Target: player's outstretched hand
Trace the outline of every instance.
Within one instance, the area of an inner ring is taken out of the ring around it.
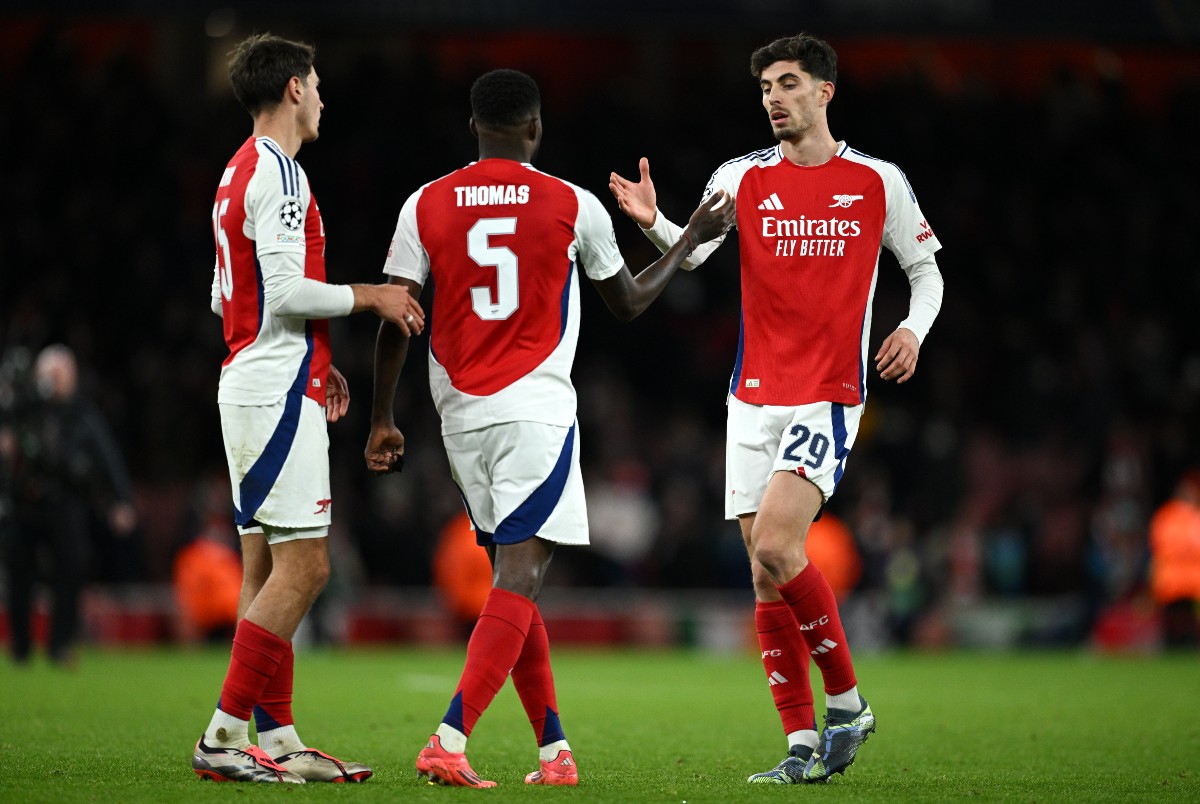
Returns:
[[[399,284],[381,284],[377,285],[359,286],[369,288],[370,300],[366,307],[377,313],[380,318],[397,326],[407,335],[417,335],[424,329],[425,315],[416,298],[412,297],[407,288]]]
[[[402,471],[405,440],[400,430],[392,425],[373,425],[364,454],[368,470],[376,475]]]
[[[915,334],[911,330],[902,327],[896,330],[884,340],[875,358],[877,370],[883,380],[896,380],[897,384],[902,384],[914,376],[920,349],[920,344]]]
[[[640,178],[638,182],[631,182],[614,172],[610,173],[609,187],[623,212],[645,229],[652,226],[656,217],[656,194],[653,183],[650,177],[648,159],[643,156],[639,161]]]
[[[350,400],[348,383],[343,375],[334,366],[330,365],[326,386],[326,406],[325,404],[327,422],[332,423],[337,421],[346,414]]]
[[[718,190],[708,197],[695,211],[689,220],[687,229],[697,244],[711,240],[723,234],[734,222],[736,215],[736,207],[725,190]]]

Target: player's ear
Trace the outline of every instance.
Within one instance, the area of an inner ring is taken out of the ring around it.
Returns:
[[[820,96],[823,104],[828,104],[833,98],[835,91],[835,85],[831,82],[825,81],[821,83]]]
[[[285,90],[285,97],[298,102],[302,99],[304,88],[303,81],[297,76],[292,76],[289,81]]]
[[[528,139],[533,142],[537,142],[540,141],[541,131],[541,121],[539,115],[535,115],[530,120],[528,124],[527,135]]]
[[[469,129],[471,133],[474,138],[478,139],[479,137],[478,131],[474,120],[472,116],[469,120]]]

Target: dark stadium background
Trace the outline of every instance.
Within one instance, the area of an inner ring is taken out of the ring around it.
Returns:
[[[619,243],[631,267],[643,267],[657,254],[610,199],[608,171],[634,175],[639,156],[649,156],[662,210],[678,221],[690,214],[711,171],[727,159],[773,144],[747,64],[750,50],[778,36],[809,29],[839,49],[841,77],[829,116],[834,135],[902,166],[942,244],[945,301],[910,384],[871,383],[867,418],[831,511],[852,527],[865,567],[851,618],[883,644],[955,640],[966,612],[1001,627],[996,642],[1082,643],[1104,622],[1142,622],[1149,518],[1184,470],[1200,463],[1200,341],[1196,334],[1200,151],[1200,9],[1185,0],[1059,4],[991,0],[658,2],[310,2],[243,4],[237,11],[199,3],[8,3],[0,14],[0,354],[62,341],[80,353],[86,388],[116,430],[137,485],[141,527],[131,541],[98,530],[93,576],[98,589],[168,582],[172,554],[210,516],[223,516],[227,481],[214,396],[224,343],[207,303],[212,265],[210,202],[223,165],[251,128],[227,89],[223,57],[240,36],[266,30],[315,42],[325,105],[320,141],[300,151],[328,230],[327,269],[333,282],[376,282],[401,203],[413,189],[474,159],[466,90],[480,72],[504,65],[529,71],[542,85],[545,138],[537,166],[593,190],[613,215]],[[576,372],[590,505],[619,523],[598,528],[591,550],[559,551],[550,581],[554,589],[737,590],[748,600],[748,574],[737,528],[722,521],[724,392],[738,336],[736,249],[732,242],[694,274],[679,277],[642,319],[620,326],[587,287]],[[374,479],[363,469],[374,323],[363,315],[334,323],[334,357],[353,389],[351,416],[331,429],[339,579],[330,594],[349,601],[369,590],[424,590],[436,534],[461,505],[450,480],[424,376],[424,338],[411,354],[398,398],[409,454],[402,476]],[[907,284],[885,252],[877,294],[872,350],[906,313]],[[1013,625],[1034,611],[1040,625]]]

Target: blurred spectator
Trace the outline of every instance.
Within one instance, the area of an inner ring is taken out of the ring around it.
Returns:
[[[862,573],[862,562],[852,534],[843,521],[827,510],[809,528],[806,545],[807,556],[824,574],[839,601],[846,599],[860,580]]]
[[[1176,487],[1174,496],[1158,509],[1150,522],[1149,535],[1151,555],[1150,582],[1152,595],[1161,612],[1164,643],[1167,647],[1195,647],[1200,644],[1200,624],[1198,618],[1200,603],[1200,470],[1194,469],[1184,475]]]
[[[177,549],[172,560],[172,586],[179,613],[180,636],[187,641],[200,640],[213,643],[224,643],[232,639],[236,628],[243,569],[234,526],[230,523],[228,480],[219,474],[213,474],[208,481],[198,484],[190,523],[186,528],[187,538]]]
[[[446,523],[439,536],[433,556],[433,582],[443,604],[452,615],[463,637],[469,637],[492,587],[492,568],[485,549],[477,544],[474,529],[467,514],[461,511]]]
[[[32,650],[35,582],[43,578],[51,588],[52,600],[48,654],[53,662],[69,664],[79,628],[81,591],[86,579],[90,548],[89,507],[96,504],[104,507],[112,533],[127,538],[137,523],[129,478],[106,424],[89,401],[78,394],[78,370],[74,353],[63,345],[44,347],[33,364],[31,383],[18,380],[0,427],[0,459],[10,465],[10,509],[2,522],[5,538],[12,657],[18,662],[28,661]]]
[[[652,550],[659,527],[659,507],[650,495],[648,470],[640,462],[631,458],[613,462],[600,478],[590,479],[585,491],[591,544],[580,551],[591,555],[592,572],[582,579],[586,585],[607,586],[627,586],[639,579],[639,569]]]
[[[232,639],[236,626],[242,575],[242,565],[239,552],[216,532],[208,530],[201,532],[178,551],[173,562],[173,589],[187,637],[198,638],[211,643],[224,643]]]

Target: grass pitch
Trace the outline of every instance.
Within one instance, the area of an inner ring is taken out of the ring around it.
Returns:
[[[405,799],[625,801],[865,800],[1200,801],[1200,656],[1100,657],[1086,653],[864,655],[855,659],[861,688],[876,711],[879,727],[848,772],[827,785],[773,788],[749,787],[745,776],[773,767],[787,748],[755,655],[718,656],[691,652],[555,652],[561,715],[582,771],[579,789],[527,788],[521,780],[537,763],[532,733],[510,683],[475,728],[468,753],[477,772],[500,783],[489,791],[440,788],[416,782],[414,756],[440,720],[458,678],[463,651],[395,650],[303,651],[297,658],[295,715],[301,736],[317,747],[373,765],[377,775],[364,785],[275,786],[200,782],[190,771],[190,749],[208,722],[227,663],[228,651],[85,652],[76,671],[0,664],[0,801],[111,801],[130,802],[263,800],[368,802]]]

